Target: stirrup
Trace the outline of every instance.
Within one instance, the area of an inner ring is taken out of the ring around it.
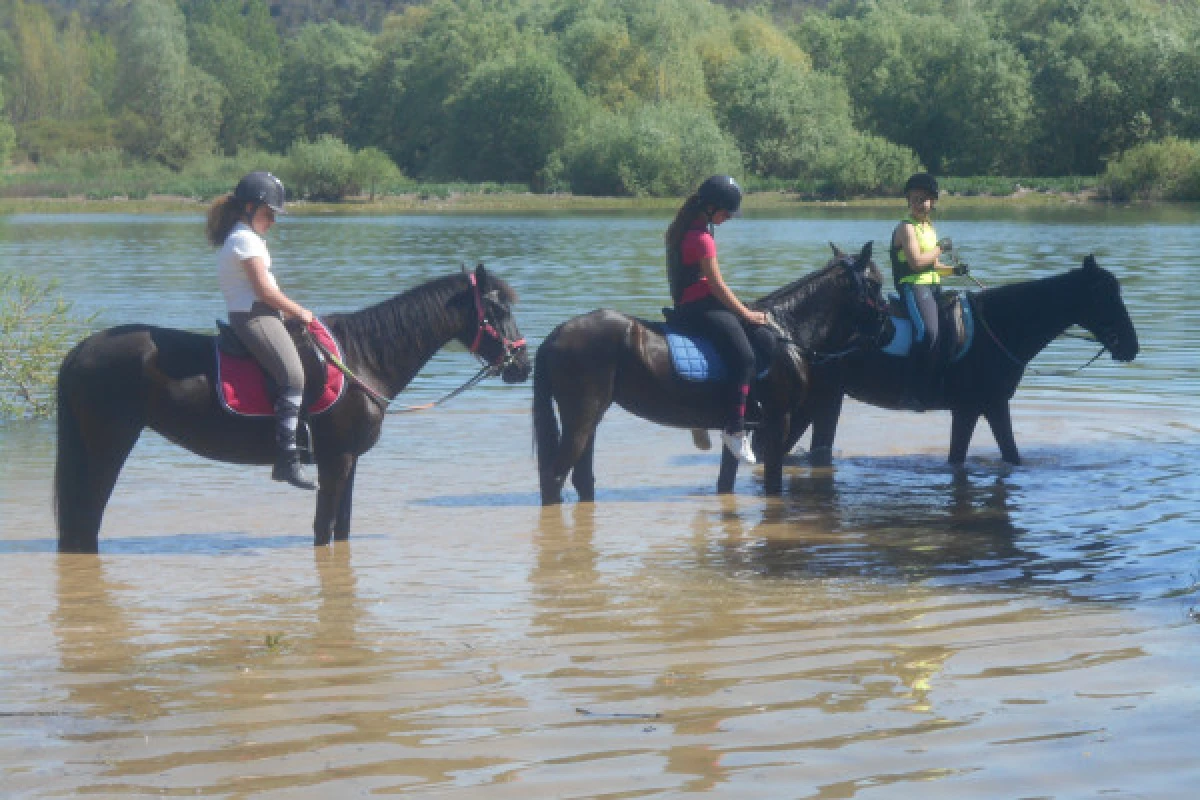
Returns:
[[[731,452],[738,460],[749,465],[757,465],[757,460],[753,452],[749,438],[743,430],[735,433],[722,432],[722,440],[725,448]]]

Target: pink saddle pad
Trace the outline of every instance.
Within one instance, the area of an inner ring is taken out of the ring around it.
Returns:
[[[235,357],[216,349],[218,395],[224,408],[231,413],[246,416],[270,416],[274,414],[273,399],[268,392],[265,372],[253,357]],[[345,375],[332,363],[326,362],[326,382],[323,392],[307,407],[310,414],[318,414],[330,408],[341,396],[345,387]],[[309,332],[330,352],[341,360],[342,354],[338,344],[326,327],[315,316],[308,328]]]

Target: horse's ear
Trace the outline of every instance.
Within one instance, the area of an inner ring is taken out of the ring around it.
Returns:
[[[830,245],[835,259],[840,259],[845,255],[836,244],[830,241]]]
[[[482,262],[478,262],[475,271],[475,275],[477,283],[481,288],[487,285],[488,274]]]
[[[1088,254],[1083,261],[1083,268],[1086,270],[1093,270],[1098,269],[1098,265],[1093,254]]]
[[[858,257],[857,262],[859,266],[865,267],[871,261],[873,250],[873,240],[869,240],[863,247]]]

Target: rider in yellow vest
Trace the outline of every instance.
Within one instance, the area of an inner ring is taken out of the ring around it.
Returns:
[[[906,183],[904,190],[909,213],[896,227],[892,235],[890,254],[895,284],[906,304],[914,327],[914,346],[909,358],[907,389],[908,401],[923,405],[921,395],[929,396],[938,364],[938,313],[936,291],[942,277],[954,274],[954,268],[938,261],[943,250],[937,244],[938,238],[930,218],[939,194],[938,182],[931,174],[922,172],[912,175]]]

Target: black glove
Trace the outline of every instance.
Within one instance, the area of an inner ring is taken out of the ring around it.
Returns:
[[[969,266],[965,263],[960,262],[954,266],[953,270],[953,274],[957,276],[964,276],[970,273]]]

